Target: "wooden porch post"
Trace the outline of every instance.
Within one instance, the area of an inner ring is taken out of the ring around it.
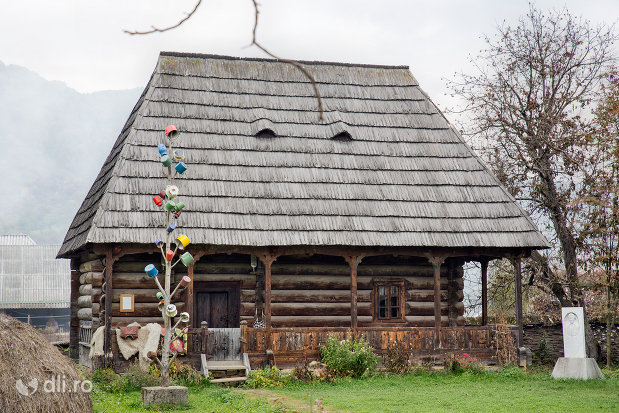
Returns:
[[[481,269],[481,275],[482,295],[481,300],[482,298],[482,325],[485,326],[488,324],[488,311],[487,288],[487,281],[488,259],[480,259]]]
[[[277,255],[266,253],[268,254],[261,255],[260,258],[263,263],[265,267],[265,287],[264,295],[265,323],[265,327],[270,330],[271,326],[271,273],[272,263],[276,261],[278,257]]]
[[[363,258],[363,256],[344,256],[345,260],[347,261],[350,266],[351,290],[351,327],[353,330],[353,335],[355,335],[358,324],[357,317],[357,299],[358,295],[357,288],[357,269],[359,264]]]
[[[520,347],[523,345],[523,334],[522,311],[522,300],[521,265],[521,257],[513,257],[511,260],[514,268],[515,286],[516,315],[516,322],[518,330],[517,335],[517,346]]]
[[[435,327],[435,348],[442,348],[441,337],[441,309],[440,280],[440,276],[441,266],[445,259],[445,256],[432,255],[427,257],[433,267],[434,271],[434,305]]]
[[[190,321],[192,325],[198,326],[195,316],[194,301],[194,265],[196,261],[199,257],[198,258],[194,257],[194,261],[187,267],[187,272],[188,276],[191,280],[187,286],[186,294],[186,310],[191,316],[191,321]]]
[[[105,327],[104,336],[104,360],[109,361],[108,357],[110,357],[111,349],[111,331],[112,313],[113,277],[113,265],[117,258],[114,257],[112,246],[107,246],[105,254],[105,273],[104,278],[105,282],[104,295],[105,293],[104,310],[104,323]]]
[[[271,275],[272,263],[277,260],[277,255],[266,253],[260,257],[265,267],[265,286],[264,297],[265,319],[266,338],[267,360],[268,358],[268,352],[272,351],[273,347],[271,329]]]

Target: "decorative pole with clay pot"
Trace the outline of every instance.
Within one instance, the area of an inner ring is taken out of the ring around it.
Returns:
[[[173,145],[180,135],[175,125],[169,125],[165,130],[168,142],[167,146],[162,143],[158,145],[160,161],[167,170],[167,187],[153,198],[154,203],[165,212],[165,241],[161,238],[156,238],[155,245],[160,249],[162,258],[161,265],[164,275],[163,286],[158,278],[159,272],[155,264],[150,264],[145,267],[146,274],[156,282],[158,289],[159,308],[162,313],[164,328],[164,339],[161,357],[156,354],[148,355],[159,364],[161,369],[161,386],[166,387],[170,385],[169,374],[170,367],[178,354],[178,350],[175,345],[171,350],[171,345],[181,334],[174,333],[179,325],[188,323],[190,317],[187,312],[180,313],[176,323],[172,325],[173,320],[177,315],[176,305],[172,304],[172,299],[180,288],[186,287],[191,279],[185,275],[172,291],[171,289],[171,271],[180,261],[186,268],[194,259],[191,254],[185,250],[191,240],[185,235],[180,235],[174,239],[174,233],[177,227],[177,223],[185,206],[179,199],[179,189],[174,184],[175,176],[184,174],[187,169],[184,159],[184,154],[180,149],[174,150]]]

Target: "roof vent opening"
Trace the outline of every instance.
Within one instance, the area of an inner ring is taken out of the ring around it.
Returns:
[[[276,136],[275,132],[271,129],[267,128],[265,128],[257,132],[255,136],[258,138],[272,138],[276,137]]]
[[[351,134],[346,131],[342,131],[344,132],[341,132],[332,137],[331,139],[339,141],[351,141],[353,140]]]

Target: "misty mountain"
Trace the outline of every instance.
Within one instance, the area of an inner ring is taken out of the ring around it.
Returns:
[[[80,93],[59,82],[46,80],[26,68],[0,63],[0,120],[2,151],[0,162],[0,181],[4,200],[0,209],[0,233],[27,233],[39,243],[61,243],[71,221],[100,169],[113,144],[141,93],[141,89],[96,92],[87,94]]]

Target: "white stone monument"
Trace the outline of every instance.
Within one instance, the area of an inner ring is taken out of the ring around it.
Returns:
[[[584,313],[582,307],[562,307],[562,314],[564,357],[559,358],[556,363],[552,373],[552,378],[571,378],[584,380],[604,377],[595,360],[586,356],[585,334],[584,321]]]

